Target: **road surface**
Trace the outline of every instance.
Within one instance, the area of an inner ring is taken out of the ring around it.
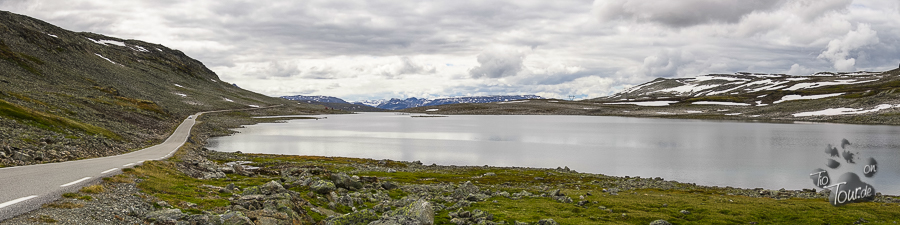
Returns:
[[[93,183],[104,177],[120,174],[123,168],[128,168],[138,165],[147,160],[158,160],[168,158],[185,143],[196,120],[202,113],[197,113],[184,120],[176,129],[170,137],[160,144],[137,151],[114,156],[56,163],[32,165],[16,167],[0,168],[0,221],[40,208],[42,204],[48,203],[57,199],[64,193],[75,192],[87,184]]]

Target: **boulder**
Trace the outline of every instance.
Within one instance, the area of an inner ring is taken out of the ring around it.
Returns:
[[[391,182],[387,181],[383,182],[382,182],[380,186],[384,189],[386,190],[390,190],[398,188],[397,187],[397,185]]]
[[[185,214],[180,211],[182,210],[176,209],[162,209],[164,210],[159,210],[148,213],[145,218],[150,221],[154,221],[162,223],[175,223],[176,221],[185,217]]]
[[[552,219],[543,219],[539,221],[538,220],[537,225],[560,225]]]
[[[330,176],[331,180],[337,188],[344,188],[350,190],[358,190],[362,188],[362,183],[344,173],[334,173]]]
[[[671,223],[665,220],[659,219],[657,220],[656,220],[650,223],[650,225],[671,225]]]
[[[267,195],[286,192],[287,191],[282,185],[277,182],[273,180],[263,185],[259,188],[262,193]]]
[[[452,197],[456,199],[463,199],[467,198],[471,194],[475,194],[479,192],[479,188],[473,184],[469,181],[466,181],[466,182],[459,186],[454,192],[451,196]]]
[[[221,217],[222,223],[224,225],[254,225],[252,221],[241,212],[237,211],[234,211],[223,214]]]
[[[413,224],[430,225],[434,224],[434,212],[431,203],[422,199],[419,199],[403,207],[384,213],[381,219],[369,224]]]
[[[319,194],[327,194],[336,189],[335,184],[330,181],[322,180],[317,180],[313,181],[309,184],[310,190]]]

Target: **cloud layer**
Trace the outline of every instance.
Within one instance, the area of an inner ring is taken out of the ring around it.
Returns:
[[[684,77],[712,73],[730,73],[741,71],[803,75],[820,71],[886,70],[896,68],[900,58],[900,3],[894,0],[772,0],[750,1],[696,0],[672,1],[618,0],[579,1],[477,1],[471,0],[414,2],[317,0],[299,1],[276,0],[263,2],[243,0],[151,1],[73,0],[63,4],[46,0],[0,1],[0,8],[41,19],[70,30],[91,32],[158,43],[181,50],[205,63],[223,79],[251,90],[274,96],[300,94],[329,95],[354,100],[400,97],[436,97],[505,94],[538,94],[548,97],[598,97],[660,77]]]

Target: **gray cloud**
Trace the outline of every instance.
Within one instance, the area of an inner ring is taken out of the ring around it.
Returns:
[[[512,49],[491,49],[483,52],[477,56],[477,60],[480,65],[469,70],[469,75],[473,78],[498,78],[518,75],[517,74],[523,69],[523,62],[525,58],[524,54]]]
[[[670,1],[617,0],[579,1],[479,1],[475,0],[406,2],[380,1],[311,0],[305,1],[273,0],[263,4],[249,0],[144,1],[70,0],[63,4],[50,0],[0,0],[0,8],[44,20],[70,30],[95,32],[126,39],[138,39],[178,49],[201,61],[222,77],[245,88],[273,96],[296,93],[374,98],[465,95],[477,93],[491,94],[544,93],[560,96],[573,95],[593,96],[649,81],[657,77],[681,77],[712,73],[750,72],[807,74],[820,71],[845,70],[882,70],[895,68],[900,59],[900,4],[893,0],[852,1],[848,0],[783,0],[737,1],[700,0]],[[517,50],[498,50],[497,46],[516,46]]]
[[[773,9],[782,4],[782,0],[733,1],[711,0],[690,0],[668,1],[624,0],[596,1],[596,12],[600,19],[605,21],[620,20],[628,20],[640,22],[652,22],[674,27],[685,27],[710,23],[737,23],[743,16],[756,11],[765,11]]]

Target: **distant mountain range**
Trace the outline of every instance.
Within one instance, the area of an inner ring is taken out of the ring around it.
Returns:
[[[394,98],[387,100],[367,100],[350,103],[351,104],[369,106],[381,109],[390,110],[395,110],[426,106],[431,106],[464,103],[485,103],[511,101],[527,99],[545,99],[536,95],[499,95],[497,96],[481,96],[463,97],[441,98],[437,99],[413,98],[402,99]],[[297,95],[295,96],[282,96],[282,98],[297,101],[312,101],[326,103],[348,103],[344,100],[339,98],[328,96],[307,96]]]

